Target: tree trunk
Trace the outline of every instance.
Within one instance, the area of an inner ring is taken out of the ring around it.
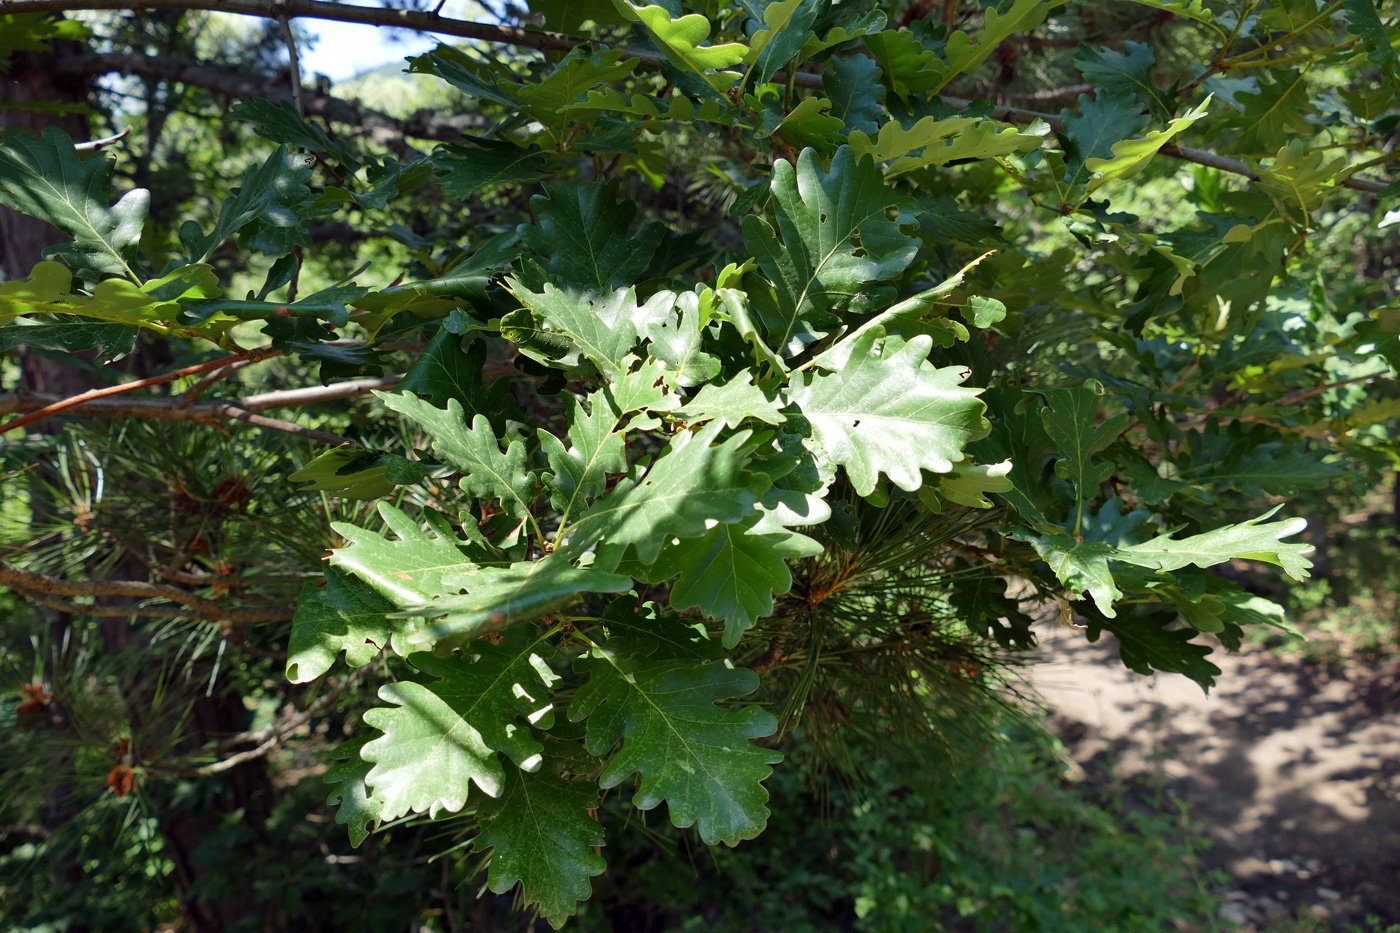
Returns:
[[[57,74],[47,61],[82,47],[74,43],[55,42],[53,51],[46,53],[23,52],[14,56],[7,71],[0,74],[0,126],[7,131],[25,131],[38,135],[45,126],[58,126],[76,140],[89,138],[89,121],[84,113],[53,114],[24,108],[24,103],[85,105],[91,90],[91,77]],[[62,234],[49,224],[0,206],[0,272],[6,280],[22,278],[42,259],[42,249],[63,241]],[[22,386],[30,390],[72,395],[92,387],[91,379],[79,368],[61,365],[50,359],[21,351]]]

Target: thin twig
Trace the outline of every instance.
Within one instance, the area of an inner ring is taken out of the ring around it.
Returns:
[[[23,598],[60,611],[76,614],[104,617],[131,617],[188,618],[206,621],[257,622],[290,621],[295,613],[293,609],[221,609],[218,619],[211,619],[193,610],[170,607],[112,607],[81,604],[17,587],[11,588]]]
[[[1179,160],[1199,164],[1232,174],[1238,174],[1255,181],[1259,177],[1253,168],[1243,161],[1188,147],[1166,144],[1159,149],[1159,154]],[[992,111],[992,117],[1005,122],[1024,124],[1042,120],[1058,132],[1063,132],[1063,121],[1056,115],[1006,106],[995,106]],[[1369,193],[1377,193],[1385,189],[1389,182],[1349,177],[1340,182],[1338,186]],[[964,110],[974,104],[972,100],[943,96],[943,101],[955,109]]]
[[[74,149],[81,152],[92,151],[97,151],[117,143],[129,134],[130,129],[126,128],[115,134],[107,137],[75,143]]]
[[[324,0],[142,0],[137,6],[142,9],[209,10],[274,19],[303,17],[404,29],[513,45],[540,50],[568,51],[584,41],[578,37],[552,32],[453,19],[432,13],[381,7],[364,7]],[[130,0],[5,0],[5,10],[16,13],[85,10],[126,10],[132,7]],[[663,59],[659,52],[628,52],[647,59]]]
[[[1376,381],[1385,379],[1383,374],[1385,369],[1365,375],[1314,386],[1288,394],[1274,404],[1279,406],[1292,405],[1319,393],[1360,383]]]
[[[194,404],[201,393],[211,385],[226,378],[241,369],[253,364],[256,360],[236,360],[228,365],[206,374],[180,396],[180,401],[184,407]]]
[[[301,245],[296,245],[291,249],[295,264],[292,275],[287,287],[286,301],[289,305],[295,302],[299,291],[299,278],[303,263],[303,251]]]
[[[187,606],[194,614],[212,621],[266,621],[266,617],[237,619],[231,613],[246,612],[263,613],[267,610],[240,610],[228,608],[174,586],[143,581],[106,580],[102,581],[71,581],[29,570],[0,559],[0,584],[32,593],[59,596],[123,596],[166,599]],[[77,611],[87,612],[88,608],[117,609],[115,613],[87,613],[92,614],[126,614],[132,610],[122,607],[84,607]]]
[[[362,667],[346,678],[304,710],[279,723],[275,723],[261,730],[237,734],[222,741],[214,748],[214,753],[220,753],[240,744],[257,743],[254,748],[237,753],[219,761],[193,768],[177,768],[156,765],[148,769],[158,773],[187,778],[214,776],[232,769],[239,765],[265,756],[279,745],[289,735],[328,707],[358,681],[367,667]]]
[[[328,385],[276,391],[230,399],[209,401],[186,406],[180,397],[168,398],[131,397],[94,399],[65,409],[70,415],[110,417],[139,417],[213,424],[235,417],[237,412],[258,413],[274,409],[300,407],[363,395],[372,391],[391,389],[404,379],[402,375],[351,380]],[[62,400],[53,393],[0,393],[0,415],[39,410]]]
[[[1041,104],[1073,99],[1082,94],[1094,93],[1097,86],[1091,83],[1082,83],[1026,93],[1014,93],[1005,95],[1007,99],[1020,103]]]
[[[102,398],[169,382],[182,377],[217,369],[239,360],[255,362],[278,355],[282,352],[269,346],[181,369],[168,373],[114,386],[91,390],[60,400],[29,414],[0,425],[0,434],[39,421],[68,409]]]
[[[291,28],[289,18],[285,15],[281,15],[278,19],[283,39],[288,51],[290,73],[292,102],[298,116],[304,118],[304,111],[301,92],[302,83],[297,46]]]
[[[279,723],[273,723],[259,730],[241,733],[225,738],[214,747],[215,752],[226,751],[240,744],[257,743],[264,743],[267,739],[285,735],[304,724],[327,708],[363,677],[371,666],[365,665],[353,671],[345,678],[301,711],[296,713]]]
[[[224,417],[271,429],[304,437],[323,443],[358,447],[362,446],[358,441],[332,433],[304,427],[293,422],[252,413],[233,405],[224,404],[220,408],[220,414]]]

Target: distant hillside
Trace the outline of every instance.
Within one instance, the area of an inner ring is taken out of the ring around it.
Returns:
[[[399,58],[333,85],[334,92],[337,96],[349,99],[357,99],[365,105],[393,116],[406,118],[417,110],[428,107],[447,107],[452,104],[454,93],[446,83],[432,76],[405,74],[406,62]]]

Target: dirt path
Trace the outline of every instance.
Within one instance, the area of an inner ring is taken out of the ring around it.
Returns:
[[[1225,919],[1259,930],[1275,929],[1287,916],[1317,916],[1331,929],[1374,915],[1389,923],[1400,923],[1400,663],[1356,664],[1340,672],[1279,659],[1258,648],[1214,659],[1224,672],[1209,697],[1184,677],[1169,674],[1146,678],[1128,672],[1117,659],[1111,635],[1091,646],[1077,633],[1062,629],[1048,634],[1030,675],[1079,763],[1112,761],[1118,776],[1149,775],[1166,782],[1167,792],[1189,802],[1191,818],[1217,842],[1204,860],[1233,876]]]

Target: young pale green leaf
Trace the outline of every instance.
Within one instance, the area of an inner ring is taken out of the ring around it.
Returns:
[[[686,626],[673,616],[653,620],[650,633],[636,627],[623,631],[575,662],[575,669],[590,676],[569,705],[571,721],[587,720],[586,746],[592,754],[605,754],[621,740],[622,744],[599,777],[599,786],[610,789],[639,772],[642,778],[632,802],[639,809],[648,810],[666,801],[674,825],[683,828],[695,825],[706,844],[721,842],[732,845],[760,834],[766,821],[768,795],[762,784],[781,754],[752,744],[748,740],[772,734],[777,724],[772,714],[752,706],[736,710],[720,709],[715,703],[753,692],[758,686],[757,674],[716,662],[707,663],[675,658],[671,648],[688,640]]]
[[[349,546],[333,549],[329,562],[354,574],[397,607],[421,604],[444,592],[443,575],[448,572],[465,570],[475,566],[462,549],[463,542],[453,536],[439,523],[430,536],[402,511],[382,501],[377,508],[379,514],[399,540],[392,541],[377,533],[345,523],[333,523],[331,528],[349,542]]]
[[[0,307],[8,316],[14,314],[63,313],[119,324],[143,327],[165,334],[172,333],[177,323],[185,323],[181,305],[172,300],[160,298],[127,279],[113,278],[99,281],[91,288],[91,297],[74,294],[57,296],[47,301],[36,301],[36,288],[29,283],[23,283],[17,288],[0,295]],[[203,336],[211,336],[218,328],[204,328]],[[202,288],[195,286],[196,293],[203,292]],[[46,286],[43,290],[46,295],[51,290]],[[160,289],[162,295],[170,290]]]
[[[952,33],[947,39],[944,51],[947,64],[935,61],[929,70],[938,73],[938,79],[930,89],[935,94],[957,75],[970,73],[1015,33],[1033,29],[1045,20],[1053,4],[1050,0],[1015,0],[1003,8],[992,6],[985,7],[983,27],[974,38],[961,30]]]
[[[834,372],[808,371],[789,387],[787,397],[811,424],[812,435],[821,452],[816,453],[845,468],[858,495],[871,495],[882,473],[902,489],[916,491],[922,483],[921,470],[947,474],[962,459],[965,443],[984,432],[984,403],[977,398],[979,390],[960,386],[969,373],[961,367],[934,368],[926,359],[932,344],[927,336],[918,336],[895,348],[893,339],[877,349],[884,330],[876,326],[855,337],[843,364]]]
[[[629,547],[644,566],[654,563],[663,545],[671,539],[700,537],[716,524],[736,523],[753,515],[756,506],[770,482],[768,475],[748,470],[747,432],[740,432],[716,445],[724,424],[715,421],[696,432],[675,435],[665,452],[641,477],[622,481],[610,493],[595,500],[569,531],[569,549],[578,553],[596,544],[601,546],[598,566],[615,565]]]
[[[454,812],[464,807],[472,783],[488,796],[499,797],[505,789],[505,770],[497,752],[506,754],[516,766],[532,771],[540,768],[542,747],[525,724],[547,729],[553,721],[553,707],[548,691],[559,679],[545,663],[554,650],[548,639],[518,628],[507,632],[498,645],[485,641],[474,644],[475,661],[461,653],[443,657],[421,652],[409,655],[409,663],[434,679],[423,682],[402,681],[381,687],[379,698],[393,705],[366,711],[364,721],[385,734],[365,744],[360,755],[375,765],[365,779],[375,796],[383,800],[381,819],[388,821],[410,812]]]
[[[1283,538],[1298,534],[1307,527],[1307,521],[1300,517],[1272,522],[1266,520],[1279,510],[1280,506],[1257,518],[1175,540],[1170,533],[1114,551],[1113,559],[1161,571],[1171,571],[1192,565],[1204,568],[1238,558],[1263,561],[1280,566],[1290,578],[1301,582],[1307,578],[1311,563],[1305,556],[1312,551],[1311,545],[1281,542]]]
[[[1166,128],[1152,131],[1140,139],[1123,140],[1112,144],[1112,158],[1087,158],[1083,166],[1094,174],[1087,186],[1088,193],[1093,193],[1112,181],[1132,177],[1148,165],[1157,152],[1175,136],[1205,116],[1212,99],[1208,98],[1198,106],[1180,117],[1171,120]]]
[[[938,494],[949,501],[962,506],[981,509],[992,508],[995,504],[985,497],[987,493],[1005,493],[1013,489],[1014,485],[1009,475],[1012,468],[1011,460],[996,464],[985,465],[967,462],[955,464],[952,472],[940,478],[936,488]],[[924,494],[925,485],[920,491],[921,499]]]
[[[0,324],[7,324],[16,315],[41,312],[47,310],[44,306],[61,300],[69,295],[73,284],[72,273],[61,263],[49,259],[36,264],[29,272],[26,278],[0,282],[0,316]]]
[[[577,903],[591,897],[591,878],[605,871],[606,863],[594,850],[605,842],[602,827],[590,813],[599,806],[597,786],[578,780],[565,780],[545,769],[533,773],[507,768],[504,789],[500,797],[481,802],[476,815],[480,831],[471,844],[476,852],[492,849],[487,885],[492,892],[502,895],[518,882],[525,906],[536,906],[556,930],[577,910]]]
[[[611,290],[631,285],[646,267],[665,234],[665,226],[654,221],[632,235],[628,232],[636,213],[636,202],[618,199],[618,180],[544,185],[546,196],[534,196],[529,204],[540,226],[522,224],[516,229],[523,241],[544,258],[545,269],[556,279],[589,288]]]
[[[409,460],[396,454],[358,449],[334,448],[318,456],[287,477],[290,482],[308,482],[307,491],[324,491],[341,498],[360,500],[372,500],[386,496],[399,486],[417,484],[435,468],[435,464]]]
[[[630,577],[593,568],[572,566],[560,556],[547,556],[539,560],[520,562],[507,567],[475,567],[442,576],[444,591],[425,603],[405,606],[402,614],[432,619],[410,637],[413,646],[442,651],[566,608],[584,592],[617,593],[630,589],[634,583]]]
[[[629,21],[640,22],[651,36],[656,46],[674,66],[682,71],[700,75],[711,88],[720,91],[732,84],[736,76],[724,74],[712,75],[711,71],[727,68],[743,61],[750,48],[742,43],[725,43],[717,45],[702,45],[710,35],[711,23],[701,14],[689,14],[676,19],[664,7],[656,5],[638,6],[627,0],[613,0],[618,11]]]
[[[340,785],[331,791],[326,801],[328,805],[337,807],[336,822],[346,826],[352,846],[357,848],[370,833],[374,824],[380,822],[385,800],[371,792],[365,780],[374,764],[361,758],[361,749],[370,740],[370,736],[359,736],[341,743],[332,753],[332,763],[323,776],[324,783]]]
[[[1138,98],[1125,94],[1100,91],[1093,99],[1086,95],[1080,95],[1080,112],[1077,116],[1068,110],[1062,111],[1062,120],[1065,130],[1065,158],[1064,185],[1086,184],[1092,174],[1085,165],[1085,160],[1112,158],[1114,144],[1129,138],[1142,129],[1148,119],[1141,114],[1142,104]]]
[[[343,650],[348,667],[361,667],[373,660],[392,642],[395,652],[406,655],[404,639],[418,627],[419,620],[388,618],[398,608],[373,588],[336,567],[327,567],[325,586],[319,587],[309,583],[304,586],[293,617],[285,675],[293,683],[307,683],[328,671]]]
[[[109,204],[114,163],[101,154],[80,161],[71,138],[56,126],[46,126],[39,138],[17,130],[6,133],[0,146],[0,204],[51,224],[74,242],[45,249],[44,255],[60,258],[71,267],[101,276],[121,276],[136,282],[137,276],[131,265],[149,207],[150,192],[139,188],[127,192],[114,206]],[[14,270],[14,278],[24,270]]]
[[[698,423],[716,418],[731,427],[736,427],[748,417],[773,425],[782,424],[786,417],[781,410],[782,402],[775,400],[776,393],[771,390],[766,391],[752,383],[752,375],[746,373],[723,384],[712,383],[705,386],[676,413],[678,417],[689,423]]]
[[[1310,151],[1306,141],[1297,138],[1279,150],[1271,165],[1259,167],[1256,186],[1301,211],[1303,224],[1310,225],[1314,222],[1312,216],[1322,206],[1325,195],[1333,186],[1338,174],[1346,168],[1347,160],[1344,155],[1330,160],[1323,151]]]
[[[970,117],[955,117],[943,119],[926,116],[907,129],[894,120],[883,123],[874,139],[861,130],[850,133],[850,145],[858,156],[869,155],[882,166],[887,178],[930,166],[966,159],[987,159],[999,156],[1032,151],[1043,144],[1040,136],[987,120]]]
[[[777,0],[768,4],[763,12],[762,26],[750,36],[750,47],[743,60],[759,84],[767,83],[777,71],[798,54],[814,36],[811,28],[821,10],[820,5],[803,0]]]
[[[466,474],[459,483],[462,490],[475,497],[500,500],[505,511],[519,519],[529,519],[531,505],[536,495],[534,478],[527,468],[526,446],[521,440],[509,440],[504,453],[488,418],[478,412],[467,425],[463,406],[455,399],[449,399],[445,410],[407,394],[376,393],[387,408],[405,415],[418,424],[433,438],[432,446],[437,455]]]
[[[895,296],[895,288],[887,283],[907,267],[918,247],[918,241],[904,234],[885,212],[898,201],[868,156],[857,159],[851,147],[842,146],[832,159],[830,172],[822,172],[819,155],[811,149],[802,151],[796,167],[782,159],[775,163],[770,185],[776,212],[777,231],[764,219],[753,214],[744,218],[743,239],[765,277],[749,274],[743,279],[754,313],[765,332],[766,344],[791,357],[837,324],[836,312],[873,310]]]
[[[792,580],[786,561],[821,554],[822,546],[812,538],[785,530],[769,534],[753,533],[751,521],[717,526],[702,537],[683,540],[663,551],[656,565],[672,572],[679,570],[680,576],[672,585],[670,600],[673,608],[680,613],[695,607],[708,618],[724,622],[723,646],[732,649],[755,621],[773,612],[773,596],[785,594],[791,588]]]

